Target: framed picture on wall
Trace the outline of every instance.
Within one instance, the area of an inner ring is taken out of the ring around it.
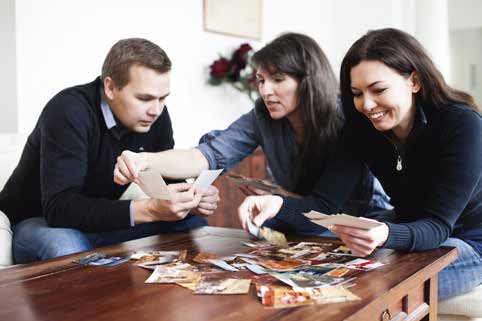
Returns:
[[[206,31],[224,34],[234,36],[259,40],[261,39],[262,11],[262,0],[204,0],[204,28]]]

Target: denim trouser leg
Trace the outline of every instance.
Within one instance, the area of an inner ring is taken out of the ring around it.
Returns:
[[[128,229],[97,233],[85,233],[75,229],[67,228],[56,228],[48,227],[46,220],[42,217],[30,218],[19,223],[14,226],[14,233],[13,250],[16,263],[26,263],[34,261],[47,259],[93,249],[99,247],[124,242],[130,240],[163,233],[179,232],[207,225],[206,219],[196,216],[187,216],[185,219],[173,222],[157,222],[140,224]]]
[[[84,234],[78,230],[69,228],[54,228],[48,227],[46,220],[42,217],[34,217],[20,222],[13,227],[14,232],[13,245],[13,250],[14,258],[16,263],[26,263],[39,260],[43,260],[51,258],[75,253],[92,249],[91,244]]]
[[[114,244],[116,244],[131,240],[158,234],[163,233],[171,233],[180,232],[208,225],[206,219],[198,216],[189,215],[184,220],[168,222],[167,221],[139,224],[133,227],[125,229],[98,233],[84,233],[94,248]]]
[[[460,256],[453,262],[439,273],[438,282],[438,295],[440,300],[442,300],[469,292],[470,291],[482,283],[482,259],[476,250],[464,241],[456,238],[450,238],[441,245],[443,246],[452,246],[457,247]]]

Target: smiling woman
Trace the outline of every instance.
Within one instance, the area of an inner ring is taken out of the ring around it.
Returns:
[[[365,115],[377,130],[382,131],[392,130],[394,134],[402,140],[405,140],[413,126],[415,111],[414,99],[412,94],[417,93],[420,89],[420,84],[415,73],[410,74],[410,76],[405,77],[391,69],[381,62],[375,61],[363,61],[356,66],[352,68],[350,75],[352,81],[351,86],[354,104],[357,111]]]
[[[369,231],[337,226],[333,230],[354,252],[364,255],[370,254],[377,246],[405,251],[417,251],[436,248],[442,245],[458,247],[460,257],[439,274],[439,298],[444,299],[469,291],[482,282],[482,134],[481,117],[471,96],[448,86],[439,72],[419,42],[407,33],[394,29],[382,29],[369,32],[353,44],[343,60],[340,76],[342,100],[350,134],[349,146],[380,180],[390,196],[395,209],[378,216],[377,220],[384,222],[384,228]]]

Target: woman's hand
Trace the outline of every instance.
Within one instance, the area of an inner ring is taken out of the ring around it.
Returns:
[[[364,257],[369,255],[378,247],[383,245],[387,240],[389,233],[388,225],[384,224],[370,229],[364,229],[356,228],[340,225],[334,225],[329,229],[338,236],[352,252],[353,254]]]
[[[248,196],[238,208],[238,214],[241,224],[245,230],[247,226],[246,223],[247,219],[251,219],[255,225],[260,226],[267,220],[272,218],[276,216],[280,209],[283,203],[283,199],[279,196],[273,195],[265,195],[261,196]]]
[[[141,154],[125,150],[121,155],[117,157],[117,162],[115,166],[114,173],[114,182],[120,185],[124,185],[129,183],[134,182],[138,183],[138,176],[139,172],[147,168],[148,164]]]
[[[214,185],[210,185],[205,191],[199,192],[203,195],[198,205],[192,212],[197,215],[202,216],[209,216],[213,214],[217,208],[220,199],[219,195],[219,191]]]

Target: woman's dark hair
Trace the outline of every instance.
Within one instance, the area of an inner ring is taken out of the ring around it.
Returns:
[[[350,75],[351,69],[364,60],[369,61],[378,61],[393,69],[401,75],[408,78],[414,71],[421,84],[421,90],[417,92],[415,98],[417,103],[423,106],[429,105],[437,108],[452,103],[464,103],[472,107],[480,113],[480,109],[469,94],[448,86],[440,72],[422,46],[414,37],[402,31],[390,28],[370,31],[354,43],[348,51],[343,60],[340,72],[340,86],[343,108],[348,119],[355,114]]]
[[[289,187],[292,191],[302,194],[309,192],[312,188],[322,165],[321,154],[326,155],[336,141],[341,124],[337,108],[337,81],[327,58],[315,40],[303,34],[291,33],[286,33],[275,39],[253,55],[252,60],[255,67],[268,71],[273,74],[281,73],[289,75],[298,81],[297,104],[296,109],[300,114],[304,132],[303,137],[303,145],[299,146],[295,170],[293,177],[293,185]],[[266,106],[260,98],[257,103],[257,108],[267,114]]]

